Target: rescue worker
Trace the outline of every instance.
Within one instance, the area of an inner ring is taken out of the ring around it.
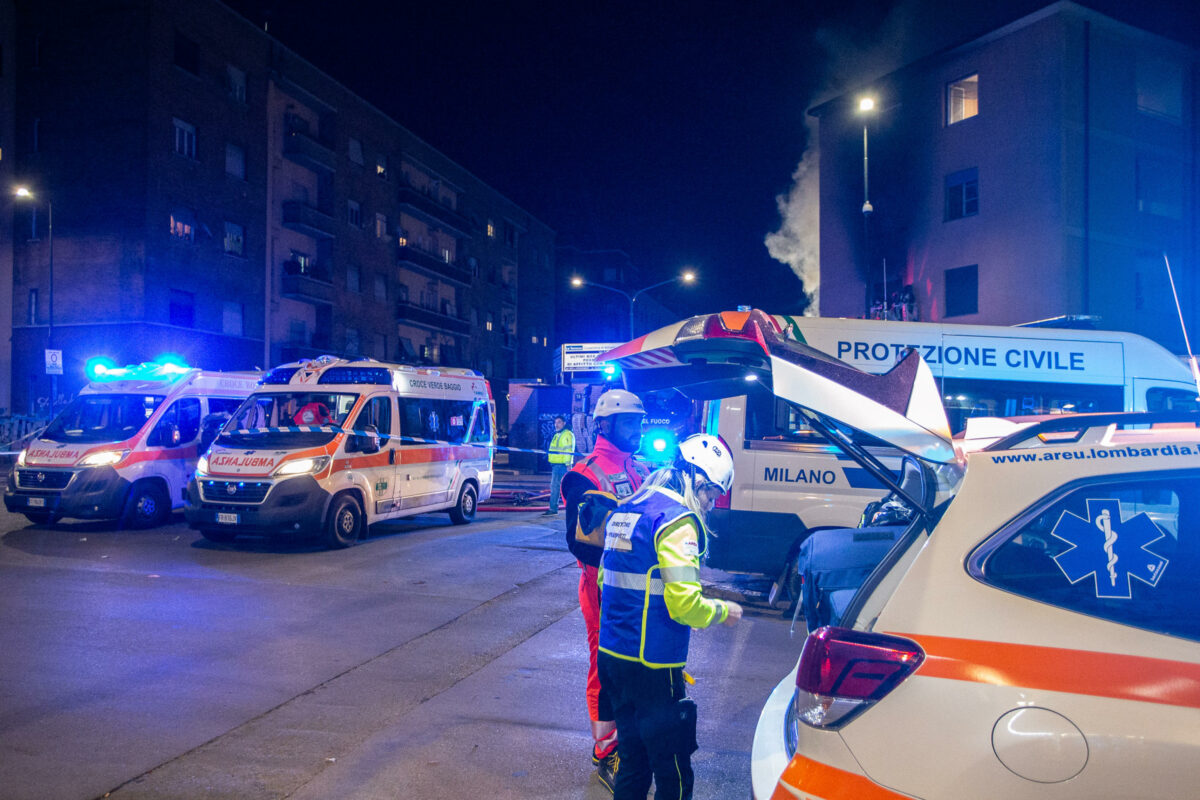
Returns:
[[[707,547],[706,517],[716,499],[731,490],[734,467],[728,448],[717,436],[697,434],[682,441],[674,465],[655,471],[634,495],[618,506],[605,523],[605,540],[601,579],[603,583],[599,657],[600,679],[616,715],[619,745],[619,770],[613,800],[644,800],[654,779],[656,800],[686,800],[692,797],[694,777],[689,758],[697,748],[695,704],[686,696],[685,671],[691,628],[705,628],[716,623],[734,624],[743,616],[738,603],[705,598],[701,595],[700,560]]]
[[[555,432],[549,444],[548,451],[548,460],[552,468],[549,503],[549,508],[545,516],[556,516],[558,512],[561,486],[562,481],[574,459],[575,441],[574,434],[566,425],[566,418],[561,415],[555,415],[554,422]]]
[[[587,633],[589,660],[587,683],[587,703],[593,740],[592,759],[598,770],[598,779],[611,791],[614,786],[617,766],[617,734],[615,718],[600,685],[597,669],[597,649],[600,620],[600,591],[597,579],[603,546],[602,530],[597,530],[590,543],[579,529],[579,506],[588,490],[598,490],[618,499],[631,496],[638,488],[649,470],[633,458],[641,443],[644,408],[637,395],[622,389],[612,389],[601,395],[593,411],[593,429],[597,438],[592,452],[572,468],[563,478],[562,489],[566,515],[566,535],[568,547],[579,563],[581,571],[578,593]]]

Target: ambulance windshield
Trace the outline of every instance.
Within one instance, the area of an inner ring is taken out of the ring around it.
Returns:
[[[99,394],[79,395],[54,419],[40,438],[60,442],[118,442],[129,438],[139,431],[166,397],[159,395],[125,394],[114,395]]]
[[[358,399],[358,393],[306,392],[276,392],[255,394],[246,399],[223,428],[217,440],[218,445],[259,449],[309,447],[326,444],[336,436]]]

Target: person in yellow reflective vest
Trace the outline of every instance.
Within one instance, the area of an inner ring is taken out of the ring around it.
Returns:
[[[602,586],[598,668],[602,688],[610,699],[616,717],[619,762],[613,800],[645,800],[653,779],[656,800],[686,800],[692,797],[694,776],[689,760],[697,748],[695,703],[686,697],[685,672],[691,628],[706,628],[717,623],[733,624],[742,618],[742,606],[733,602],[706,598],[701,594],[700,559],[706,551],[708,533],[706,518],[716,499],[731,489],[734,466],[726,444],[717,437],[699,433],[681,442],[675,464],[652,473],[635,493],[617,507],[606,521],[600,582]]]
[[[566,419],[561,414],[554,417],[555,432],[549,444],[548,451],[548,459],[552,469],[550,490],[549,507],[544,516],[556,516],[558,512],[562,480],[574,462],[575,440],[573,433],[566,425]]]

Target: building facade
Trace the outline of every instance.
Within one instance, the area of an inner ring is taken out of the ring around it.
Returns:
[[[61,348],[65,367],[57,392],[69,395],[83,382],[87,360],[98,355],[129,364],[173,353],[190,364],[219,369],[259,367],[328,353],[418,364],[473,367],[487,374],[502,405],[507,380],[515,374],[550,375],[554,299],[539,290],[553,279],[554,231],[383,113],[216,0],[148,0],[117,4],[16,1],[17,50],[14,176],[54,204],[54,262],[36,202],[14,211],[13,408],[33,407],[49,388],[41,351]]]
[[[1184,348],[1164,261],[1168,257],[1190,328],[1200,319],[1196,237],[1197,51],[1067,2],[1059,2],[962,46],[909,65],[866,86],[810,109],[820,126],[820,193],[821,311],[823,316],[913,318],[968,323],[1013,324],[1067,315],[1091,316],[1098,327],[1140,332],[1181,353]],[[859,99],[874,98],[875,110],[859,111]]]

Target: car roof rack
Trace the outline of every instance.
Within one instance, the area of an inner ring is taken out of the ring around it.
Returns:
[[[1112,412],[1068,414],[1034,423],[997,440],[983,449],[989,451],[1012,449],[1036,437],[1042,444],[1072,443],[1079,440],[1089,430],[1116,425],[1120,427],[1135,426],[1148,426],[1167,423],[1184,423],[1200,427],[1200,412],[1187,410],[1142,412]],[[1075,436],[1053,436],[1057,434],[1075,433]]]

